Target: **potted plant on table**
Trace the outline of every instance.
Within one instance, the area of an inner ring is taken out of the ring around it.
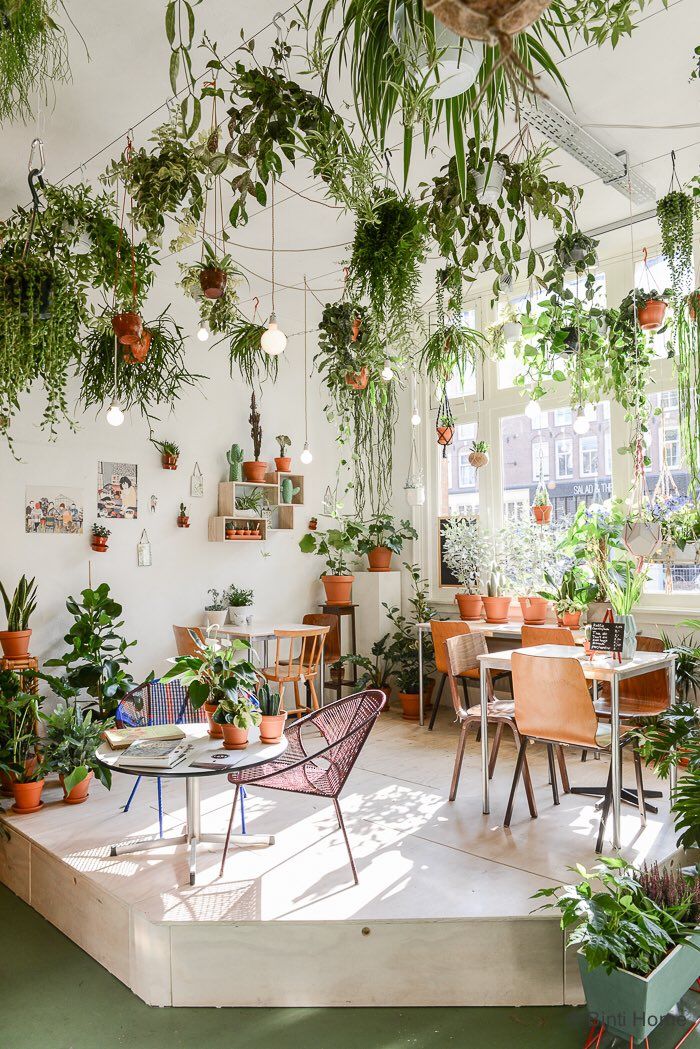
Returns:
[[[252,589],[241,589],[232,584],[226,592],[226,597],[228,604],[230,622],[235,625],[240,626],[245,626],[248,621],[252,621],[254,610],[253,602],[254,592]]]
[[[217,589],[208,589],[209,601],[205,606],[204,624],[206,628],[213,626],[219,627],[225,625],[229,609],[228,596],[226,591],[219,592]]]
[[[540,591],[539,596],[553,603],[557,618],[558,625],[567,627],[574,630],[579,628],[581,616],[587,605],[589,595],[594,587],[586,576],[580,565],[573,565],[563,572],[558,585],[555,579],[549,571],[545,571],[544,575],[546,584],[550,589]]]
[[[91,536],[91,548],[96,552],[105,552],[108,548],[108,540],[112,532],[104,526],[94,523],[92,527]]]
[[[553,899],[543,907],[560,909],[562,930],[572,929],[567,943],[577,948],[580,973],[590,1014],[611,1035],[620,1036],[636,1044],[643,1042],[698,978],[700,971],[700,935],[697,928],[700,917],[700,886],[697,874],[690,880],[678,871],[666,875],[655,866],[649,871],[637,871],[621,858],[605,859],[589,873],[581,866],[572,869],[581,878],[577,884],[541,889],[534,896]]]
[[[338,527],[330,529],[326,532],[308,532],[299,542],[300,550],[305,553],[315,553],[326,558],[326,569],[320,577],[326,591],[326,604],[331,605],[347,605],[351,603],[352,595],[352,584],[355,577],[348,569],[348,560],[357,553],[359,540],[363,533],[363,524],[347,519],[338,519]]]
[[[544,529],[537,525],[531,517],[522,520],[508,521],[498,534],[498,546],[504,573],[520,605],[524,623],[541,626],[546,620],[550,602],[540,594],[547,584],[545,573],[549,572],[551,578],[560,579],[570,560],[562,555],[559,549],[561,531],[555,527]]]
[[[492,544],[480,531],[477,519],[460,516],[451,518],[442,522],[442,551],[445,564],[462,588],[462,592],[455,595],[461,620],[481,620],[483,607],[482,596],[482,575],[492,553]]]
[[[418,534],[408,520],[402,520],[396,525],[392,516],[388,514],[376,514],[366,526],[358,540],[357,547],[358,553],[367,555],[370,572],[387,572],[391,570],[391,559],[393,553],[400,555],[405,541],[418,539]]]
[[[257,407],[256,396],[254,392],[251,396],[251,409],[249,419],[253,448],[254,460],[242,462],[245,480],[259,483],[264,482],[267,470],[267,462],[260,460],[262,441],[262,432],[260,414]]]
[[[176,470],[177,468],[180,451],[179,447],[175,442],[169,441],[153,441],[154,446],[160,451],[162,467],[165,470]]]
[[[46,744],[49,768],[58,773],[64,794],[63,801],[67,804],[79,804],[87,800],[91,782],[95,776],[108,790],[111,786],[111,770],[97,761],[96,752],[105,730],[113,726],[113,719],[99,722],[93,720],[93,713],[89,710],[83,714],[77,705],[63,707],[60,703],[52,712],[40,714],[46,726]]]
[[[642,564],[637,565],[630,557],[611,562],[608,572],[608,594],[616,622],[624,623],[623,645],[621,655],[623,659],[628,660],[633,658],[637,649],[637,629],[633,611],[643,594],[647,575],[646,570]]]
[[[29,627],[29,621],[36,607],[36,599],[37,589],[34,578],[28,581],[24,574],[19,581],[11,599],[0,581],[0,591],[4,603],[7,620],[7,630],[0,632],[0,641],[5,657],[9,659],[23,659],[28,655],[30,639],[32,631]]]
[[[275,458],[275,467],[278,472],[291,472],[291,457],[286,455],[286,450],[291,444],[291,440],[287,435],[279,434],[275,439],[279,446],[280,455]]]
[[[234,704],[238,702],[240,689],[253,693],[257,684],[256,670],[249,658],[237,658],[243,653],[249,654],[249,648],[246,642],[234,638],[228,646],[224,648],[215,638],[209,638],[201,645],[197,655],[176,657],[173,665],[161,679],[165,683],[178,679],[188,690],[191,703],[196,710],[203,706],[209,723],[209,735],[213,738],[223,738],[222,723],[213,719],[221,700],[228,699]]]
[[[484,607],[486,623],[501,624],[508,622],[509,613],[512,597],[505,594],[507,584],[504,572],[500,566],[494,562],[491,566],[487,580],[486,593],[481,599]]]
[[[282,699],[280,693],[272,689],[269,683],[265,682],[257,690],[257,701],[260,714],[260,741],[265,744],[273,744],[279,742],[283,734],[287,717],[287,713],[282,704]]]
[[[220,701],[213,716],[213,722],[221,727],[224,750],[241,750],[247,748],[250,728],[261,723],[261,713],[256,698],[240,684],[237,687],[234,696],[225,695]],[[239,662],[234,669],[236,680],[243,680]],[[255,678],[253,677],[248,687],[255,687]]]

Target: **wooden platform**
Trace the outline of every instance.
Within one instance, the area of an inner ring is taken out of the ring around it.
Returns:
[[[111,794],[96,785],[86,805],[63,806],[58,783],[46,788],[44,810],[28,817],[1,814],[8,837],[0,833],[0,880],[151,1005],[267,1005],[284,1006],[403,1005],[555,1005],[583,1000],[574,957],[566,957],[556,916],[532,913],[535,890],[568,879],[567,867],[577,861],[591,866],[597,823],[593,799],[570,795],[553,807],[543,750],[534,747],[531,762],[540,818],[531,821],[523,796],[518,799],[510,831],[501,827],[514,761],[513,747],[505,744],[493,783],[491,816],[481,814],[478,746],[470,739],[457,802],[446,801],[458,730],[444,710],[432,734],[391,711],[382,715],[351,777],[342,802],[361,881],[354,887],[331,805],[316,800],[251,789],[247,807],[249,832],[276,834],[276,845],[266,850],[231,853],[223,880],[218,880],[219,847],[200,847],[200,885],[187,887],[187,867],[183,848],[109,858],[109,844],[158,832],[155,783],[143,780],[129,814],[121,811],[131,783],[118,776]],[[636,810],[623,806],[624,855],[636,861],[666,857],[676,844],[665,798],[642,832]],[[225,830],[232,790],[223,777],[203,782],[203,828]],[[165,830],[177,831],[184,817],[184,784],[169,784],[164,791]],[[605,783],[607,763],[590,760],[583,765],[573,752],[568,761],[572,784]]]

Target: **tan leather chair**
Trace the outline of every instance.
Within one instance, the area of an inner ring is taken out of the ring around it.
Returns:
[[[598,719],[579,660],[571,657],[544,657],[515,651],[512,656],[512,669],[515,703],[515,719],[521,742],[504,822],[505,828],[510,825],[516,791],[526,757],[526,748],[530,740],[552,744],[581,747],[608,753],[611,747],[611,727]],[[604,795],[596,852],[600,853],[612,795],[612,763]],[[552,749],[548,748],[549,767],[555,805],[559,803]],[[635,769],[641,774],[640,758],[635,753]],[[643,801],[639,808],[643,825],[646,820]],[[643,789],[639,797],[643,799]]]
[[[186,627],[173,625],[173,630],[178,656],[184,656],[199,655],[199,646],[205,644],[205,638],[202,630],[199,626],[191,627]]]
[[[452,802],[456,796],[469,727],[473,726],[478,730],[481,725],[481,704],[471,707],[461,701],[457,685],[459,680],[464,684],[466,678],[472,679],[480,674],[478,656],[488,651],[484,635],[477,632],[456,635],[445,641],[448,669],[448,680],[454,708],[460,727],[460,732],[449,798]],[[507,726],[513,734],[517,746],[521,742],[514,718],[514,703],[494,699],[490,673],[488,686],[489,694],[487,722],[498,725],[498,730]],[[534,797],[528,768],[525,760],[525,786],[532,813],[534,809]],[[498,753],[494,747],[489,760],[489,779],[493,776]]]
[[[445,682],[450,671],[446,646],[446,642],[449,638],[470,633],[470,628],[468,624],[460,620],[453,620],[441,621],[432,619],[430,624],[434,650],[436,669],[440,676],[437,693],[433,700],[433,709],[429,725],[429,732],[433,729]],[[479,676],[478,666],[474,671],[465,672],[464,677],[469,677],[478,680]]]
[[[293,630],[276,629],[274,632],[276,640],[275,663],[273,667],[264,668],[261,672],[267,681],[277,684],[284,706],[284,690],[286,685],[291,684],[294,690],[296,707],[288,713],[299,714],[308,712],[306,706],[302,705],[299,687],[300,683],[307,682],[310,691],[313,709],[318,709],[319,705],[315,685],[315,678],[318,672],[322,647],[325,638],[329,631],[329,626],[310,626],[305,629]]]
[[[669,699],[667,674],[665,670],[660,670],[634,678],[621,679],[619,687],[620,719],[632,721],[641,721],[649,717],[656,717],[669,707]],[[610,687],[606,682],[599,687],[595,708],[598,715],[601,719],[609,720],[611,715]],[[664,651],[663,641],[659,638],[639,635],[637,639],[637,647],[639,651],[660,653]]]
[[[568,627],[548,626],[536,626],[524,624],[522,628],[522,648],[548,644],[571,646],[575,646],[575,640],[572,632]]]

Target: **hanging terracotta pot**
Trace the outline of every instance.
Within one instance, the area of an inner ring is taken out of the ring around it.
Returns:
[[[245,480],[257,483],[264,483],[267,471],[268,462],[256,461],[244,461],[242,465]]]
[[[127,345],[131,345],[137,343],[141,339],[143,332],[143,323],[142,319],[138,313],[129,311],[113,315],[111,321],[113,329],[120,344]]]
[[[454,436],[454,428],[450,425],[437,425],[436,428],[438,444],[443,446],[447,446],[451,444]]]
[[[665,302],[658,300],[649,300],[644,306],[639,308],[637,312],[638,321],[640,328],[644,331],[653,332],[657,331],[662,327],[667,306]]]
[[[378,546],[367,552],[369,571],[374,572],[388,572],[391,568],[392,551],[388,548],[383,546]]]
[[[358,341],[360,333],[362,321],[361,317],[355,313],[352,323],[352,327],[351,340],[353,343]]]
[[[364,366],[356,373],[348,372],[345,377],[346,384],[352,388],[358,390],[363,390],[367,387],[369,380],[369,370]]]
[[[354,581],[354,575],[324,575],[320,578],[325,588],[326,596],[326,604],[331,605],[347,605],[351,604],[352,598],[352,585]]]
[[[528,597],[518,597],[523,617],[523,622],[532,625],[543,625],[545,621],[549,603],[546,599],[536,596]]]
[[[225,271],[221,269],[213,267],[200,270],[200,284],[205,297],[211,299],[218,299],[223,295],[226,287],[227,279],[227,275]]]
[[[459,593],[455,595],[455,600],[458,606],[461,620],[480,620],[482,617],[483,603],[480,595],[466,594]]]
[[[546,524],[550,523],[552,511],[552,504],[547,504],[545,505],[533,505],[532,510],[535,521],[539,524]]]
[[[152,340],[152,333],[144,328],[142,336],[138,341],[132,344],[125,346],[122,351],[124,362],[128,364],[143,363],[147,356]]]
[[[533,24],[551,4],[552,0],[424,0],[424,8],[431,13],[444,25],[459,35],[468,39],[485,41],[489,43],[500,36],[513,36],[521,32]]]

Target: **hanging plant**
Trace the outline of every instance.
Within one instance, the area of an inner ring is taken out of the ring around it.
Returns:
[[[673,352],[677,378],[679,405],[679,425],[684,461],[689,477],[689,492],[696,497],[700,494],[700,450],[698,444],[698,435],[700,431],[700,292],[694,291],[687,299],[684,307],[677,314],[675,331],[676,337]]]
[[[442,457],[446,458],[446,448],[453,442],[455,424],[450,402],[446,391],[443,387],[442,395],[438,406],[436,420],[436,431],[438,444],[443,447]]]
[[[146,326],[151,339],[148,355],[142,363],[131,362],[121,353],[117,358],[117,386],[120,404],[124,412],[136,407],[150,424],[156,417],[157,408],[167,407],[172,409],[184,390],[196,386],[205,376],[192,373],[186,367],[182,330],[165,311]],[[115,388],[114,375],[114,339],[110,316],[106,314],[96,319],[82,342],[78,370],[81,383],[79,401],[84,410],[94,407],[100,409],[111,400]],[[124,347],[129,352],[134,347]]]
[[[442,386],[456,375],[463,386],[466,374],[476,370],[478,360],[483,356],[484,336],[478,331],[467,326],[464,322],[462,314],[462,274],[458,266],[438,270],[436,277],[436,328],[420,351],[419,365],[429,379],[436,384]],[[446,290],[448,294],[447,304],[444,299]]]
[[[570,301],[581,298],[592,302],[595,294],[595,269],[597,265],[597,249],[599,242],[582,232],[575,226],[570,228],[555,241],[547,271],[538,281],[551,298],[561,301]],[[573,272],[578,280],[576,292],[567,286],[567,279]]]
[[[693,224],[695,208],[692,196],[680,189],[672,190],[657,202],[657,214],[662,240],[662,251],[670,270],[674,307],[676,311],[682,309],[684,301],[692,285],[693,273]]]
[[[71,77],[69,65],[66,34],[56,20],[57,10],[64,5],[52,0],[5,0],[0,7],[0,123],[20,119],[26,123],[30,118],[38,98],[46,106],[55,82],[69,82]]]
[[[489,447],[488,442],[480,440],[476,440],[472,442],[470,452],[468,456],[468,463],[475,469],[480,469],[489,464]]]

